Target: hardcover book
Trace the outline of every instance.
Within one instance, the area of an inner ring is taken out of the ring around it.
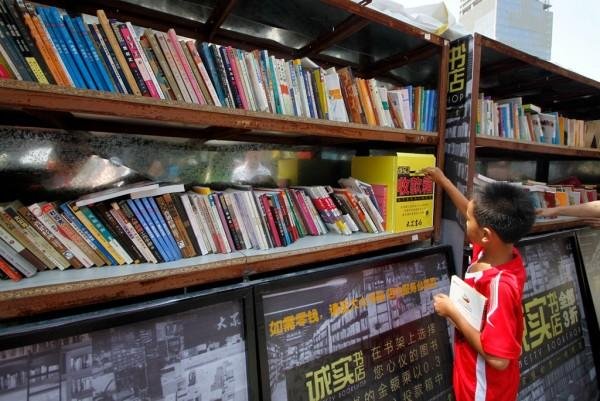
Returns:
[[[453,275],[451,279],[449,298],[457,308],[461,314],[476,330],[481,331],[487,298],[480,293],[457,276]]]

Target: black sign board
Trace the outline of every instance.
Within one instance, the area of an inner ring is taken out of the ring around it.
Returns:
[[[207,293],[200,293],[138,304],[17,327],[0,332],[0,400],[45,401],[79,400],[108,401],[143,400],[246,400],[257,399],[257,378],[253,376],[256,369],[251,290],[238,288]]]
[[[579,283],[577,250],[574,232],[530,238],[518,244],[528,273],[523,298],[525,329],[521,362],[521,386],[519,394],[519,400],[539,399],[556,400],[569,399],[596,400],[600,395],[596,371],[582,294]]]
[[[582,260],[590,297],[592,301],[595,310],[596,322],[600,324],[600,230],[594,229],[585,229],[577,232],[578,242]]]
[[[288,275],[255,287],[258,339],[262,378],[262,399],[271,401],[376,400],[420,399],[425,400],[450,399],[452,363],[448,323],[433,312],[432,294],[449,291],[449,278],[452,271],[449,247],[433,247],[426,250],[390,254],[312,270],[302,274]]]

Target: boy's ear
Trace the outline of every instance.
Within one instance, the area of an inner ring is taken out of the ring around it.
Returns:
[[[482,236],[481,241],[484,245],[489,243],[495,235],[495,231],[488,227],[484,227],[482,230]]]

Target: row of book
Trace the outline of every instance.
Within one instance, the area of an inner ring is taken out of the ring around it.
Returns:
[[[525,180],[511,183],[520,187],[529,192],[533,204],[535,208],[549,208],[553,207],[575,205],[594,201],[598,199],[597,189],[595,185],[566,185],[562,184],[556,185],[550,185],[546,183],[532,180]],[[487,183],[497,181],[478,173],[474,178],[474,184],[476,188],[486,184]]]
[[[249,249],[264,250],[288,245],[307,235],[317,236],[332,232],[347,235],[357,231],[376,233],[384,231],[383,220],[374,195],[361,189],[369,185],[350,178],[341,181],[349,188],[334,188],[322,186],[296,187],[285,189],[238,187],[215,191],[207,187],[196,187],[186,192],[183,184],[165,184],[144,182],[98,192],[65,203],[41,202],[26,206],[17,200],[0,205],[0,270],[9,278],[16,280],[31,276],[42,270],[142,263],[160,263],[213,253],[225,253]]]
[[[83,15],[72,16],[55,7],[36,6],[24,0],[0,0],[0,78],[10,78],[119,93],[140,95],[163,99],[296,116],[429,131],[436,130],[437,108],[437,91],[421,87],[389,88],[372,79],[355,78],[350,68],[321,68],[306,59],[286,60],[274,57],[265,50],[248,51],[179,37],[173,28],[165,33],[137,27],[129,23],[107,18],[103,10],[98,10],[96,16]]]
[[[542,112],[541,107],[531,104],[523,104],[521,97],[497,100],[493,100],[482,93],[479,96],[476,131],[478,135],[484,135],[537,143],[583,147],[591,147],[593,137],[586,128],[586,122],[582,120],[571,119],[561,116],[556,112]]]

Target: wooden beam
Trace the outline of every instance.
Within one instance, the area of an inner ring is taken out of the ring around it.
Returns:
[[[211,42],[213,39],[217,30],[225,20],[230,13],[237,2],[237,0],[222,0],[217,2],[217,4],[213,10],[205,25],[207,41]]]
[[[325,49],[329,48],[362,29],[370,23],[370,21],[362,17],[355,15],[351,15],[332,29],[330,32],[325,32],[320,35],[314,40],[303,47],[296,52],[295,58],[310,57],[321,52]]]
[[[416,61],[426,59],[438,53],[440,49],[439,47],[432,44],[427,44],[423,46],[412,50],[408,52],[394,55],[381,60],[361,68],[361,76],[374,77],[382,75],[391,70]]]

